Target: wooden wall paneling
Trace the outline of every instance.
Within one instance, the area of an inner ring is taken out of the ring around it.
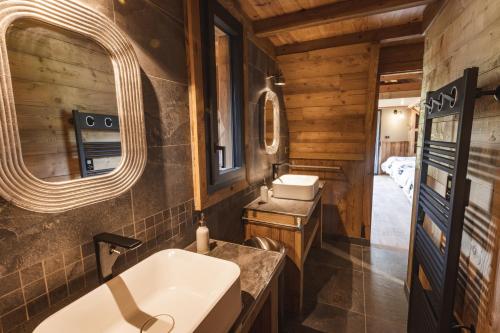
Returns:
[[[474,324],[478,333],[491,333],[498,332],[500,328],[500,271],[499,255],[500,251],[500,202],[499,198],[500,186],[498,169],[500,152],[497,133],[500,129],[499,104],[488,98],[481,98],[476,101],[470,151],[468,177],[472,180],[470,202],[466,209],[460,266],[460,281],[455,311],[461,321],[467,325]],[[492,88],[500,83],[500,68],[497,60],[500,49],[497,31],[500,27],[500,2],[493,0],[472,0],[466,2],[448,1],[429,27],[426,34],[426,51],[424,55],[424,69],[423,92],[437,88],[459,77],[465,67],[478,66],[480,70],[478,87]],[[455,119],[448,119],[435,128],[435,137],[447,138],[454,136]],[[438,173],[430,173],[429,180],[437,190],[443,190],[443,177]],[[421,150],[421,137],[417,145]]]
[[[370,43],[364,43],[362,44],[358,44],[346,46],[325,49],[293,54],[278,56],[279,64],[293,65],[293,63],[302,63],[307,61],[311,62],[325,60],[332,60],[332,66],[333,64],[333,60],[342,61],[344,57],[359,55],[363,55],[367,57],[366,53],[370,50]],[[346,69],[344,69],[338,73],[341,74],[346,74]],[[308,75],[308,77],[314,77],[314,75]],[[342,58],[340,59],[334,59],[336,58]],[[286,89],[286,86],[283,88]]]
[[[419,42],[414,44],[402,45],[389,46],[381,48],[380,54],[379,71],[380,75],[405,72],[421,71],[423,67],[424,44]]]
[[[420,111],[419,110],[414,108],[410,108],[410,118],[408,136],[408,156],[412,156],[416,155],[416,150],[418,138],[418,134],[419,118]]]
[[[333,75],[316,77],[309,77],[305,78],[301,77],[293,78],[287,78],[286,85],[284,89],[288,94],[301,93],[311,93],[317,91],[340,90],[340,89],[355,90],[366,89],[368,84],[368,75],[364,72],[359,72],[355,73],[345,73]],[[333,109],[337,110],[338,108]]]
[[[374,161],[375,157],[376,123],[375,119],[378,105],[378,90],[380,80],[378,70],[379,64],[380,48],[380,44],[373,44],[371,50],[370,57],[369,80],[369,86],[367,91],[368,99],[365,120],[366,145],[365,156],[366,156],[365,163],[363,191],[363,225],[361,231],[361,238],[370,239],[371,231],[372,204],[373,192]]]
[[[380,81],[401,80],[405,80],[422,81],[423,74],[421,70],[419,71],[401,73],[383,74],[380,75]]]
[[[292,80],[297,79],[302,79],[314,77],[321,77],[342,74],[366,72],[368,69],[368,59],[366,54],[356,54],[352,55],[335,57],[335,62],[331,61],[333,57],[327,55],[324,57],[320,56],[318,59],[297,61],[289,63],[284,63],[282,67],[283,71],[288,73],[288,77]]]
[[[349,91],[345,91],[331,92],[333,91],[302,94],[286,95],[285,100],[286,104],[295,107],[314,107],[338,105],[364,105],[367,101],[366,90],[351,90]]]
[[[405,93],[407,97],[420,97],[421,91],[421,82],[410,82],[406,83],[384,84],[380,85],[379,94],[397,92]]]
[[[204,125],[205,120],[204,109],[203,73],[201,64],[202,60],[201,52],[202,48],[200,21],[200,13],[199,2],[195,0],[185,1],[185,25],[186,43],[189,84],[188,88],[189,92],[189,105],[190,119],[193,180],[194,204],[196,210],[201,210],[206,199],[206,190],[207,186],[206,169],[200,166],[207,164],[205,147],[206,143],[205,139],[206,135]]]
[[[231,74],[229,36],[217,27],[215,29],[215,52],[216,74],[217,79],[216,83],[217,101],[218,105],[217,112],[217,121],[218,145],[228,147],[232,147],[233,140],[232,125],[232,112],[230,107],[231,103],[231,95],[230,76]],[[227,167],[232,168],[233,154],[232,149],[227,149],[225,153],[224,163]]]
[[[324,209],[324,224],[323,229],[326,235],[340,235],[357,238],[369,236],[369,230],[371,212],[369,195],[364,190],[370,191],[370,179],[372,171],[367,167],[372,153],[375,108],[379,45],[365,43],[278,56],[278,60],[288,84],[284,87],[284,96],[289,123],[290,141],[290,160],[301,164],[329,166],[337,165],[342,167],[344,173],[330,172],[293,171],[297,173],[317,174],[321,179],[327,180],[323,203]]]
[[[343,161],[341,160],[350,161],[363,161],[365,158],[364,154],[340,153],[312,153],[294,152],[289,154],[291,159],[312,160],[317,160],[315,161],[324,160],[336,160]]]
[[[381,83],[379,90],[379,99],[409,98],[410,97],[421,97],[421,81],[416,81],[405,82],[399,83]]]
[[[407,91],[399,92],[401,91],[392,92],[388,92],[379,94],[379,98],[382,99],[396,99],[414,97],[420,97],[421,91],[419,90],[415,90],[411,91]]]
[[[335,162],[328,165],[341,165],[343,172],[341,176],[331,173],[322,174],[322,179],[328,179],[326,186],[323,202],[323,214],[324,218],[323,231],[326,237],[337,236],[337,235],[355,238],[361,238],[363,222],[363,210],[355,207],[363,207],[363,200],[364,162],[350,161],[324,161],[326,162]],[[312,161],[316,166],[318,161]]]
[[[422,29],[423,33],[425,33],[429,27],[430,27],[441,11],[444,7],[448,0],[438,0],[428,5],[425,9],[423,15]]]
[[[340,132],[346,132],[351,131],[352,137],[362,131],[362,126],[359,122],[364,116],[363,104],[358,105],[340,106],[324,106],[320,107],[314,106],[298,107],[287,110],[288,119],[293,124],[289,134],[298,133],[308,134],[315,133],[315,137],[321,137],[325,135],[335,136],[341,136]],[[307,129],[311,129],[313,126],[317,131],[307,131]],[[349,137],[349,133],[342,133]]]
[[[410,156],[409,151],[409,141],[381,141],[380,147],[379,162],[379,171],[380,169],[380,165],[386,161],[388,157],[395,156]]]
[[[334,141],[335,142],[364,142],[366,137],[365,133],[355,133],[333,132],[295,132],[290,134],[291,139],[295,142],[301,142],[305,143],[309,142],[316,143],[326,143]]]

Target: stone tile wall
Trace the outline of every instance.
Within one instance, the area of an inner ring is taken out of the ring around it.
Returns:
[[[129,191],[114,199],[59,214],[40,214],[23,210],[0,198],[0,332],[30,332],[42,320],[60,308],[98,285],[92,236],[101,232],[112,232],[141,239],[145,243],[140,248],[120,256],[115,267],[118,273],[154,252],[165,247],[184,246],[193,241],[194,233],[192,221],[193,197],[186,58],[185,54],[183,1],[179,0],[158,1],[134,0],[92,0],[82,2],[109,17],[126,33],[134,45],[141,67],[148,149],[148,161],[143,176]]]
[[[82,0],[82,2],[109,17],[126,33],[134,45],[142,70],[142,82],[148,149],[148,161],[143,175],[129,191],[114,199],[58,214],[41,214],[23,210],[0,198],[0,333],[15,332],[30,332],[45,318],[98,285],[92,236],[101,232],[112,232],[141,239],[145,245],[121,255],[115,266],[117,274],[160,249],[185,246],[194,240],[193,209],[193,193],[184,23],[183,0]],[[276,68],[274,62],[255,46],[251,44],[249,50],[250,109],[245,119],[248,178],[251,183],[250,187],[208,209],[207,214],[212,237],[235,242],[243,241],[242,207],[256,197],[263,178],[272,176],[270,166],[278,157],[265,155],[259,144],[258,111],[257,102],[260,94],[266,86],[265,77]],[[282,127],[282,144],[279,154],[279,160],[287,159],[287,131],[285,111],[283,112]]]

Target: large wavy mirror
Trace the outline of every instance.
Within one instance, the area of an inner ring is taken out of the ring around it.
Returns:
[[[0,9],[0,24],[3,36],[2,41],[1,75],[7,78],[0,84],[0,112],[2,116],[0,150],[4,157],[0,164],[0,192],[3,197],[24,208],[42,212],[58,212],[112,198],[126,191],[139,177],[145,165],[146,155],[141,86],[139,66],[131,45],[109,19],[75,2],[64,0],[32,3],[6,0]]]
[[[265,150],[267,154],[274,154],[278,151],[280,138],[280,106],[278,98],[276,94],[273,91],[269,90],[264,93],[262,104],[263,112],[263,117],[262,143]]]
[[[36,20],[28,19],[20,19],[13,22],[7,30],[6,43],[10,68],[17,122],[24,164],[35,177],[50,182],[62,181],[94,176],[112,172],[121,162],[121,148],[115,83],[113,66],[108,52],[93,40],[74,32]]]

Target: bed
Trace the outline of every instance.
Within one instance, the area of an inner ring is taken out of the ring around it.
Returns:
[[[391,156],[386,161],[381,164],[381,170],[391,176],[397,185],[402,188],[403,191],[409,200],[412,201],[413,197],[413,192],[415,172],[415,166],[416,160],[414,156],[413,157]]]

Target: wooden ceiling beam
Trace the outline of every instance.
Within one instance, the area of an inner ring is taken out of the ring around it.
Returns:
[[[423,21],[422,25],[423,33],[424,35],[440,13],[444,7],[448,0],[439,0],[435,2],[428,5],[425,9],[423,15]]]
[[[409,72],[423,71],[423,65],[424,43],[417,43],[413,44],[387,47],[380,48],[379,67],[379,74],[382,75]]]
[[[281,55],[306,52],[314,50],[348,45],[367,42],[390,40],[399,40],[407,38],[414,38],[422,35],[422,22],[413,22],[406,24],[361,32],[360,32],[325,38],[298,43],[284,45],[276,47],[276,54]]]
[[[379,89],[379,99],[403,98],[416,97],[420,97],[421,93],[422,83],[420,80],[415,82],[395,83],[384,84],[386,83],[380,84]]]
[[[414,90],[412,91],[403,91],[393,92],[379,93],[379,99],[391,99],[404,98],[421,97],[421,90]]]
[[[290,13],[255,21],[253,25],[255,34],[259,37],[267,37],[275,35],[279,33],[317,25],[350,19],[393,11],[408,8],[429,4],[436,0],[358,0],[356,1],[343,1],[325,5]]]
[[[423,71],[419,70],[421,71],[409,72],[392,74],[388,74],[382,75],[381,74],[380,81],[401,80],[406,80],[404,79],[411,80],[419,80],[421,81],[423,77]]]
[[[420,82],[411,82],[407,83],[403,83],[385,84],[381,84],[379,87],[379,93],[388,93],[403,92],[420,91],[421,89],[422,83]]]

